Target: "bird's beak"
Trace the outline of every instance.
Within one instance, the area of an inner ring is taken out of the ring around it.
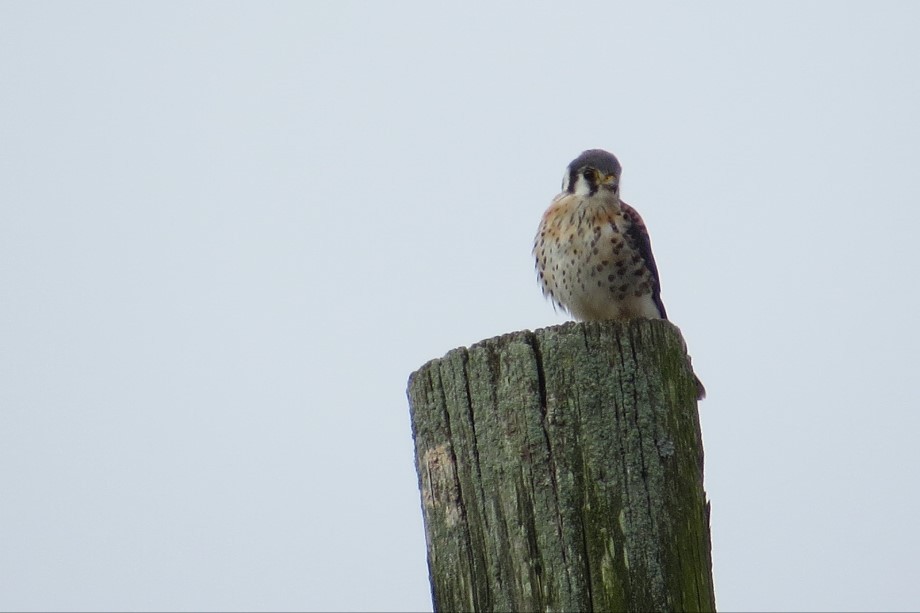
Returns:
[[[611,174],[612,175],[605,175],[601,177],[600,184],[603,185],[610,185],[616,182],[617,178],[615,175]]]

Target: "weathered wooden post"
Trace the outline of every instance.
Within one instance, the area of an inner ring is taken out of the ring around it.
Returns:
[[[697,384],[678,329],[663,320],[571,323],[535,331],[516,332],[453,351],[426,364],[410,377],[408,393],[425,525],[434,608],[441,611],[712,611],[715,606],[711,569],[708,506],[703,488],[703,455],[697,408]]]

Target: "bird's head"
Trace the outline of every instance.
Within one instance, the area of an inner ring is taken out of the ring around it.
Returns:
[[[621,167],[616,157],[607,151],[596,149],[585,151],[568,165],[562,184],[562,191],[567,193],[585,196],[592,196],[601,191],[618,195],[619,182],[621,173]]]

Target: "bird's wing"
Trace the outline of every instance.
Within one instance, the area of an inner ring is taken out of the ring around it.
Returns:
[[[627,233],[634,242],[647,267],[651,271],[653,280],[652,297],[660,313],[662,319],[667,319],[666,311],[660,296],[660,280],[657,266],[652,251],[650,238],[644,222],[638,212],[626,203],[621,202],[621,206],[625,216],[632,222]]]

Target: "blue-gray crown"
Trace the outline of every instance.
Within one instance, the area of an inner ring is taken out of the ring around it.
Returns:
[[[594,149],[585,151],[570,163],[568,167],[570,171],[576,171],[586,166],[590,166],[607,175],[614,175],[619,177],[621,173],[621,165],[614,155],[602,149]]]

